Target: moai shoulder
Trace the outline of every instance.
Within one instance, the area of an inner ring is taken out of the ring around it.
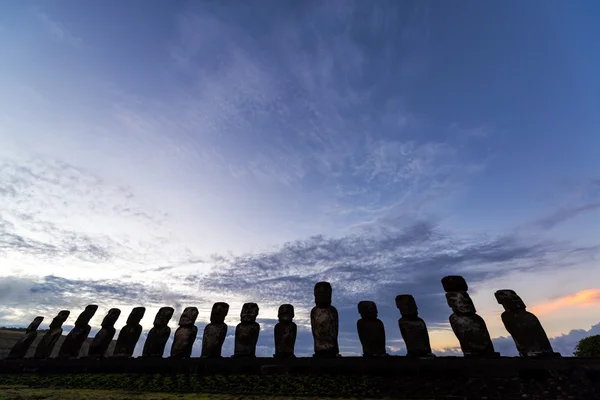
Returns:
[[[425,322],[418,315],[418,310],[416,302],[413,296],[408,294],[405,294],[396,296],[396,306],[400,311],[401,317],[398,321],[399,328],[407,349],[407,356],[414,357],[433,357],[431,350],[428,332]]]
[[[295,314],[293,305],[289,304],[282,304],[278,310],[278,316],[279,322],[275,325],[274,330],[275,351],[274,358],[295,358],[294,352],[297,333],[297,326],[293,321]]]
[[[358,311],[362,318],[357,321],[357,328],[360,341],[362,345],[364,357],[374,357],[387,356],[385,341],[385,329],[383,323],[378,317],[378,311],[375,302],[371,301],[362,301],[358,303]]]
[[[256,321],[260,309],[256,303],[245,303],[242,308],[241,315],[241,322],[236,326],[235,336],[234,357],[255,357],[256,347],[260,331],[260,326]]]
[[[221,358],[222,347],[226,337],[228,327],[224,322],[229,310],[229,304],[222,302],[218,302],[213,305],[210,318],[210,323],[205,327],[203,335],[202,348],[201,356],[204,357]]]
[[[140,324],[141,319],[145,316],[145,307],[135,307],[130,314],[125,325],[120,331],[114,351],[113,356],[116,357],[130,357],[132,356],[140,336],[143,328]]]
[[[553,351],[551,344],[540,322],[536,316],[526,310],[526,306],[520,297],[512,290],[504,289],[495,292],[495,296],[499,304],[503,306],[505,310],[502,314],[501,317],[505,327],[510,334],[521,356],[526,357],[560,357],[560,354]]]
[[[63,331],[62,328],[63,323],[66,321],[70,314],[70,311],[66,310],[61,310],[58,314],[52,321],[50,324],[49,329],[38,344],[35,351],[34,358],[38,359],[42,359],[49,358],[55,346]]]
[[[149,331],[143,350],[142,357],[154,357],[159,358],[163,356],[165,346],[169,338],[171,331],[171,329],[168,324],[174,313],[174,309],[171,307],[162,307],[157,314],[154,321],[154,327]]]
[[[91,357],[99,357],[101,358],[106,356],[106,352],[116,332],[114,326],[121,313],[121,310],[116,308],[111,308],[101,323],[101,328],[96,335],[90,345],[88,355]]]
[[[182,314],[179,323],[179,327],[176,331],[171,351],[171,357],[178,358],[187,358],[191,357],[193,345],[197,336],[197,329],[195,323],[199,313],[197,307],[187,307]]]
[[[20,359],[24,358],[31,345],[35,340],[37,336],[37,330],[44,318],[39,316],[34,318],[34,319],[27,328],[25,333],[20,339],[12,348],[7,358],[12,359]]]
[[[330,282],[318,282],[314,288],[315,306],[311,311],[311,327],[314,343],[314,357],[321,357],[326,358],[339,357],[338,335],[339,329],[339,318],[337,310],[332,304],[332,288]]]
[[[85,309],[79,316],[75,322],[75,326],[69,333],[65,339],[60,349],[58,356],[60,358],[77,358],[82,346],[90,333],[91,327],[89,323],[91,319],[95,314],[98,308],[98,305],[88,305]]]

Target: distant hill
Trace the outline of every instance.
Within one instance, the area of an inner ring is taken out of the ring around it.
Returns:
[[[24,334],[25,330],[24,328],[0,328],[0,359],[7,357],[10,351],[14,345],[20,338]],[[45,332],[46,331],[39,331],[36,339],[29,349],[26,357],[32,357],[38,344]],[[89,347],[94,337],[87,337],[89,338],[85,341],[79,354],[80,357],[88,355]],[[51,357],[56,357],[61,346],[65,339],[66,335],[62,335],[59,339],[53,350]],[[113,340],[109,346],[107,353],[108,355],[112,355],[117,340]]]

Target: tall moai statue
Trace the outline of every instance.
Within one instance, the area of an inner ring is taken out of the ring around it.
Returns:
[[[275,351],[274,358],[295,358],[294,351],[297,334],[297,326],[293,321],[295,314],[293,305],[289,304],[282,304],[278,310],[278,316],[279,322],[275,325],[274,330]]]
[[[143,350],[142,357],[162,357],[164,352],[165,347],[171,333],[171,329],[168,324],[174,313],[174,309],[171,307],[162,307],[157,314],[154,321],[154,327],[149,331]]]
[[[39,316],[34,318],[34,319],[27,328],[25,334],[21,338],[12,348],[7,358],[10,359],[20,359],[24,358],[27,352],[31,345],[37,337],[37,330],[44,318]]]
[[[313,357],[321,357],[326,358],[339,356],[338,336],[339,326],[339,318],[337,309],[332,304],[332,288],[330,282],[318,282],[314,288],[314,294],[316,306],[311,310],[311,326],[314,342],[314,353]]]
[[[484,320],[480,316],[476,314],[476,309],[467,291],[468,285],[462,276],[447,276],[442,279],[443,288],[446,292],[446,298],[449,306],[454,310],[449,319],[452,328],[459,341],[462,350],[465,357],[498,357],[499,353],[495,352],[491,338]]]
[[[140,324],[141,319],[145,316],[145,307],[135,307],[130,314],[125,325],[120,331],[113,354],[114,357],[130,357],[132,356],[140,336],[143,328]]]
[[[111,308],[101,323],[101,328],[96,335],[89,347],[88,356],[102,358],[106,356],[106,352],[116,332],[114,325],[121,314],[121,310],[116,308]]]
[[[228,327],[224,322],[229,310],[229,304],[222,302],[218,302],[213,305],[210,318],[210,322],[204,329],[202,345],[201,357],[221,358],[222,347],[226,337]]]
[[[88,305],[85,309],[79,316],[75,322],[75,326],[69,333],[65,339],[59,351],[58,358],[77,358],[83,344],[88,337],[91,329],[89,322],[96,312],[99,307],[96,305]]]
[[[418,315],[418,310],[416,302],[413,296],[408,294],[399,295],[395,298],[396,306],[400,311],[401,317],[398,321],[399,328],[407,349],[407,356],[412,357],[433,357],[431,350],[428,332],[425,322]]]
[[[378,310],[375,302],[371,301],[360,301],[358,304],[358,311],[361,317],[357,322],[358,335],[363,349],[363,357],[376,357],[387,356],[385,338],[385,330],[383,322],[378,317]]]
[[[199,312],[196,307],[186,307],[180,317],[179,326],[175,333],[173,344],[171,348],[171,357],[176,358],[187,358],[191,357],[192,349],[197,336],[198,329],[195,325]]]
[[[242,308],[241,315],[241,322],[237,325],[235,333],[235,340],[234,353],[233,357],[255,358],[256,346],[260,331],[260,326],[256,321],[260,309],[256,303],[245,303]]]
[[[560,357],[560,353],[554,352],[544,329],[536,316],[526,310],[526,306],[521,298],[512,290],[505,289],[496,291],[495,296],[499,304],[503,306],[505,310],[502,314],[501,318],[505,327],[512,337],[521,357]]]
[[[35,349],[34,358],[39,359],[44,359],[50,357],[56,343],[61,336],[63,331],[62,328],[63,323],[65,322],[70,314],[70,311],[66,310],[61,310],[57,315],[52,321],[49,326],[49,329],[43,337]]]

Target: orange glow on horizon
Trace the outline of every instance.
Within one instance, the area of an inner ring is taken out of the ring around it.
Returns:
[[[535,314],[546,314],[567,307],[581,307],[579,308],[594,306],[600,306],[600,289],[587,289],[543,303],[534,306],[528,309]]]

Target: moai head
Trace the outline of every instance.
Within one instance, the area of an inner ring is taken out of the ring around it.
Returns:
[[[358,311],[362,318],[367,319],[376,319],[378,315],[378,312],[377,307],[375,302],[371,301],[360,301],[358,304]]]
[[[70,311],[66,310],[61,310],[57,315],[50,324],[49,328],[60,328],[70,315]]]
[[[210,318],[210,322],[212,323],[216,323],[220,324],[225,322],[224,321],[227,315],[229,310],[229,306],[227,303],[223,302],[217,302],[213,304],[213,305]]]
[[[174,313],[174,309],[171,307],[164,307],[160,308],[155,318],[154,322],[154,326],[166,326],[172,317]]]
[[[102,327],[113,327],[119,317],[121,313],[121,309],[113,308],[109,310],[107,314],[104,318],[101,324]]]
[[[44,317],[38,316],[34,318],[34,319],[27,328],[26,331],[28,333],[36,331],[41,323],[43,321]]]
[[[194,325],[196,321],[197,317],[199,313],[197,308],[195,307],[189,307],[185,308],[180,318],[179,325],[183,326],[184,325]]]
[[[442,278],[441,282],[443,287],[446,292],[464,292],[468,291],[468,286],[466,280],[461,276],[447,276]]]
[[[503,306],[505,310],[515,311],[518,310],[525,310],[526,306],[520,297],[516,293],[515,291],[508,289],[503,290],[499,290],[495,292],[495,296],[497,300],[497,302]]]
[[[145,307],[135,307],[131,312],[127,320],[127,325],[135,325],[139,324],[142,318],[144,317],[145,313]]]
[[[318,307],[327,307],[331,306],[332,300],[332,285],[328,282],[318,282],[314,288],[314,292],[315,302]]]
[[[447,302],[454,312],[458,314],[472,314],[476,313],[475,307],[470,297],[467,292],[447,292],[446,295]]]
[[[95,314],[99,306],[95,305],[88,305],[82,313],[80,314],[75,323],[75,326],[83,325],[87,325],[91,319]]]
[[[292,322],[293,319],[295,315],[293,305],[289,304],[283,304],[279,307],[278,312],[278,316],[279,322]]]
[[[245,303],[242,308],[241,315],[241,322],[255,322],[259,312],[259,308],[257,304],[255,303]]]
[[[397,308],[399,309],[402,316],[418,316],[418,310],[416,302],[413,296],[408,294],[404,294],[396,296],[395,300]]]

